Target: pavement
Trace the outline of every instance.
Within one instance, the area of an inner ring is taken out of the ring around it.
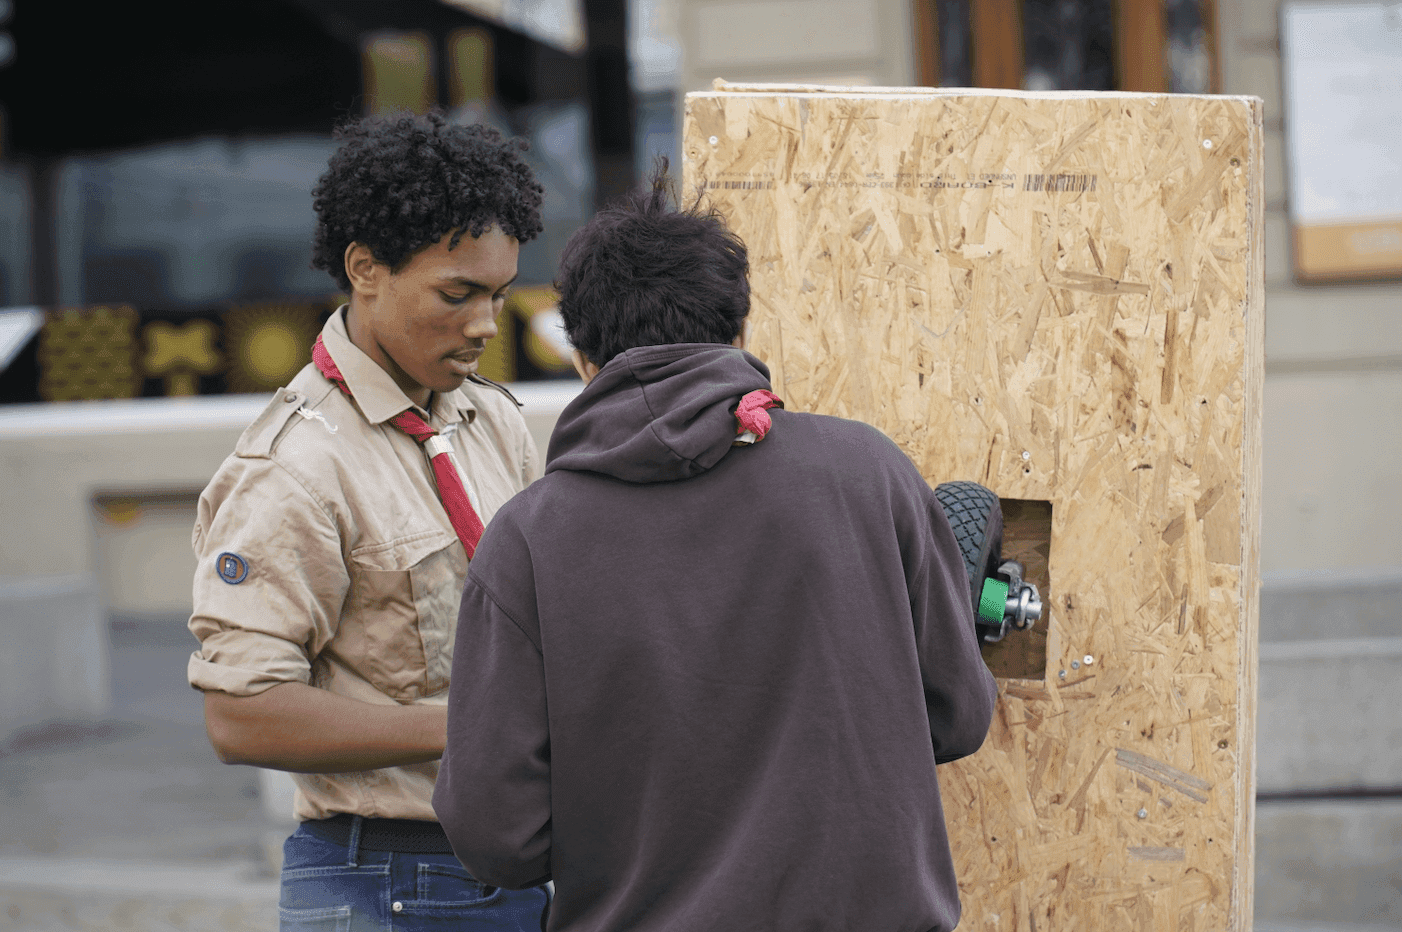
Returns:
[[[117,621],[112,628],[113,713],[103,720],[49,722],[15,734],[0,749],[0,931],[238,932],[277,928],[277,840],[287,832],[263,807],[257,770],[220,764],[204,733],[201,697],[184,682],[185,660],[195,645],[182,626],[169,620]],[[1402,932],[1402,925],[1282,920],[1258,894],[1255,932]],[[1257,892],[1274,888],[1258,876]],[[1382,914],[1390,917],[1402,911],[1388,906]]]
[[[260,930],[276,929],[278,888],[275,868],[266,852],[265,838],[271,826],[259,799],[259,779],[254,768],[225,766],[217,760],[204,732],[201,697],[184,682],[185,660],[195,644],[186,631],[167,622],[134,622],[112,628],[113,710],[103,721],[52,721],[17,733],[0,748],[0,930],[112,930],[122,932]]]

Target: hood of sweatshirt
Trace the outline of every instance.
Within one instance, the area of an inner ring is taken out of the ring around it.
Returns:
[[[720,344],[670,344],[632,348],[611,359],[560,415],[550,441],[545,473],[561,470],[595,472],[633,483],[652,483],[691,478],[714,466],[730,451],[738,433],[735,410],[742,397],[753,390],[770,388],[769,370],[760,360],[738,348]]]

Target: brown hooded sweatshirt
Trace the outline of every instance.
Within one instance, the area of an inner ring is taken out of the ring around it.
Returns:
[[[549,929],[573,932],[810,932],[922,932],[954,929],[961,911],[934,766],[974,753],[987,735],[996,691],[977,644],[963,560],[934,494],[907,457],[880,431],[855,421],[771,409],[772,429],[758,444],[736,447],[736,406],[743,394],[770,387],[765,365],[728,345],[681,344],[635,348],[612,359],[561,416],[551,441],[546,475],[497,511],[468,570],[451,674],[448,744],[434,794],[435,809],[465,867],[486,884],[514,888],[555,880]]]

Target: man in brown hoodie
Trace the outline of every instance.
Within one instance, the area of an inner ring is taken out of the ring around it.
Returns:
[[[573,238],[562,259],[560,308],[586,388],[562,415],[551,440],[544,477],[498,510],[468,571],[451,678],[447,745],[433,803],[457,855],[476,878],[509,889],[555,880],[549,930],[928,932],[955,928],[960,910],[935,765],[972,754],[985,738],[997,690],[979,654],[963,560],[934,493],[907,457],[878,430],[858,422],[782,410],[763,363],[739,348],[749,301],[746,249],[714,212],[670,210],[661,178],[650,193],[600,214]]]

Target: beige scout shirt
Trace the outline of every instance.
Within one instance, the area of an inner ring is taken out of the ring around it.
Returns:
[[[323,328],[324,344],[354,393],[355,403],[308,364],[244,433],[201,496],[192,540],[198,563],[190,628],[201,644],[188,663],[188,680],[196,688],[247,697],[284,682],[302,682],[369,703],[446,703],[456,621],[468,560],[440,502],[425,450],[387,420],[413,405],[384,370],[350,342],[340,310]],[[431,413],[414,409],[451,440],[473,505],[486,523],[503,503],[540,475],[535,445],[515,404],[496,388],[468,381],[455,393],[433,395]],[[309,820],[343,812],[373,817],[435,819],[430,799],[440,763],[436,762],[343,774],[297,774],[296,816]]]

